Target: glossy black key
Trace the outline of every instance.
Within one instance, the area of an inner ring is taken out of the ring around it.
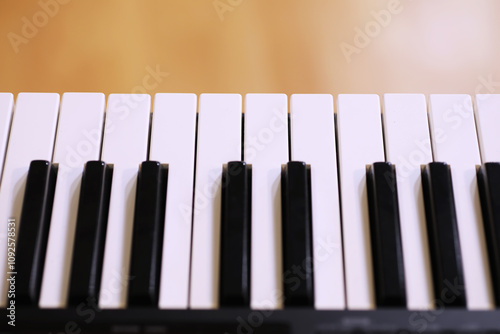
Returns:
[[[284,301],[286,306],[314,306],[313,269],[312,244],[312,217],[310,183],[310,167],[303,162],[291,161],[282,167],[281,184],[282,210],[282,231],[283,253],[284,293]]]
[[[73,305],[78,305],[90,298],[96,303],[98,301],[101,279],[108,214],[112,177],[112,165],[109,165],[102,161],[90,161],[86,163],[82,178],[73,252],[71,267],[71,271],[69,293],[69,303]]]
[[[391,163],[383,162],[378,162],[367,167],[366,174],[367,189],[369,209],[371,242],[375,289],[376,303],[378,307],[406,307],[406,295],[404,269],[400,227],[400,222],[395,168]]]
[[[223,166],[222,183],[221,216],[220,285],[219,293],[220,305],[224,307],[229,306],[249,306],[250,292],[250,251],[251,229],[251,166],[243,162],[235,161]]]
[[[27,178],[23,203],[20,220],[18,239],[16,247],[17,251],[16,268],[17,272],[16,281],[16,304],[26,304],[37,305],[40,293],[50,223],[57,172],[57,168],[48,161],[36,160],[31,162]]]
[[[159,296],[160,277],[164,230],[168,170],[168,166],[155,161],[146,161],[141,164],[138,176],[134,218],[130,273],[131,280],[129,284],[128,299],[130,306],[145,305],[157,305]]]
[[[493,163],[486,163],[477,169],[477,177],[483,217],[485,237],[486,237],[487,247],[495,302],[498,308],[500,305],[500,163],[497,162]]]
[[[434,162],[422,167],[422,183],[427,225],[434,290],[436,300],[440,301],[444,307],[466,307],[466,301],[462,260],[453,191],[450,166],[445,163]]]

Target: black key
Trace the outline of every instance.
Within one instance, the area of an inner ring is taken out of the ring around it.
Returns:
[[[69,303],[73,305],[78,305],[90,298],[97,304],[100,287],[105,243],[110,195],[113,170],[111,166],[102,161],[89,161],[86,164],[82,179],[79,203],[72,260],[69,293]]]
[[[462,260],[457,222],[450,167],[446,163],[434,162],[422,167],[422,183],[427,225],[435,298],[441,302],[446,307],[466,307],[466,301]]]
[[[220,292],[219,297],[221,306],[249,306],[250,282],[250,255],[251,225],[251,165],[248,165],[244,162],[235,161],[229,163],[223,167],[222,182],[221,217],[221,237],[220,280]]]
[[[314,306],[313,270],[312,243],[312,220],[311,203],[310,180],[310,167],[303,162],[291,161],[282,167],[281,182],[282,210],[282,232],[283,254],[284,290],[285,306]]]
[[[128,300],[130,306],[145,305],[157,305],[159,296],[160,277],[165,218],[166,196],[168,172],[168,166],[155,161],[146,161],[141,164],[138,176],[134,218],[130,273],[131,278],[128,289]]]
[[[376,300],[377,307],[406,307],[406,296],[403,257],[400,230],[400,222],[395,167],[389,162],[377,162],[370,166],[367,166],[366,175],[370,222],[370,229]]]
[[[17,245],[17,261],[16,268],[17,272],[16,285],[16,304],[26,304],[37,305],[40,293],[46,250],[51,217],[54,193],[57,175],[57,168],[48,161],[34,160],[30,165],[26,185],[21,215]]]
[[[500,307],[500,163],[484,163],[477,171],[478,186],[481,202],[482,211],[483,215],[484,229],[487,245],[488,255],[495,301],[496,305]]]

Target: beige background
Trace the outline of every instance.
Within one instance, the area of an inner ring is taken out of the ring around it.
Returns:
[[[500,1],[402,1],[397,13],[386,20],[386,27],[379,28],[371,11],[389,13],[390,1],[364,1],[216,0],[138,1],[118,0],[73,0],[52,8],[53,16],[45,15],[40,1],[0,0],[0,91],[17,93],[23,91],[57,92],[74,91],[100,91],[106,93],[127,93],[143,89],[149,93],[164,92],[232,92],[333,93],[372,93],[401,92],[438,93],[452,92],[473,94],[482,84],[481,92],[500,92]],[[368,45],[358,50],[349,63],[341,50],[342,43],[353,45],[357,27],[364,30],[366,26],[374,29]],[[41,25],[28,38],[22,37],[25,20]],[[148,67],[170,73],[156,82],[148,77]],[[213,4],[226,4],[231,9],[219,16]],[[12,38],[25,40],[13,48]],[[484,84],[488,79],[499,82],[498,86]],[[41,0],[41,3],[53,4],[56,0]]]

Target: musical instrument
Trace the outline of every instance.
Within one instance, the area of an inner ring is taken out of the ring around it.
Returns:
[[[425,96],[418,94],[385,94],[381,103],[378,95],[338,95],[335,111],[333,97],[327,94],[295,94],[288,99],[284,94],[248,94],[244,97],[234,94],[174,94],[156,94],[152,109],[150,95],[111,94],[106,105],[103,93],[64,93],[60,106],[58,93],[20,93],[14,106],[13,94],[1,93],[0,98],[0,159],[1,175],[0,186],[0,267],[5,269],[5,279],[0,281],[0,306],[8,312],[1,325],[4,330],[75,332],[82,331],[213,333],[324,333],[377,332],[390,333],[458,331],[500,331],[500,95],[476,95],[474,107],[469,95],[430,95],[428,113]]]

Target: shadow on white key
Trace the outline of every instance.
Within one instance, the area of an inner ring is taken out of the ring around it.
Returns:
[[[145,94],[111,94],[108,99],[101,160],[113,165],[113,173],[109,209],[99,303],[99,308],[122,308],[126,306],[128,283],[134,277],[129,277],[131,242],[133,224],[137,176],[140,164],[147,159],[148,138],[151,100],[150,96]]]
[[[11,129],[0,189],[0,245],[7,245],[7,223],[9,219],[15,220],[17,225],[17,232],[19,229],[19,222],[29,166],[32,160],[46,160],[51,161],[59,108],[60,95],[53,93],[20,93],[17,98]],[[7,269],[7,247],[0,247],[0,268],[1,272],[0,287],[0,307],[6,307],[7,287],[6,273]]]
[[[73,245],[83,168],[86,161],[99,159],[104,115],[105,97],[103,93],[65,93],[62,98],[60,115],[59,119],[55,144],[53,162],[58,164],[58,173],[53,205],[50,229],[39,304],[40,308],[60,308],[66,306]]]
[[[476,175],[476,165],[481,164],[478,142],[471,99],[469,95],[457,94],[442,94],[429,96],[429,115],[434,161],[449,163],[451,169],[453,188],[464,274],[467,308],[473,310],[492,309],[494,305],[489,266],[487,259],[486,248]]]

